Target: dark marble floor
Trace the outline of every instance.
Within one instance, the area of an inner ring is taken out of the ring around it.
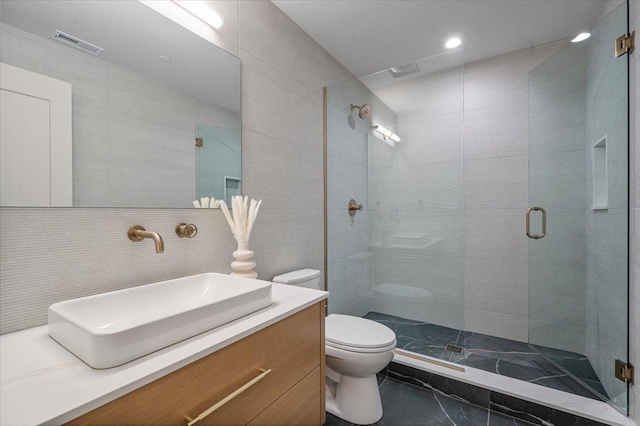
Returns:
[[[365,317],[386,325],[396,332],[399,349],[467,365],[476,368],[594,399],[607,401],[608,397],[586,356],[574,353],[476,333],[468,332],[379,313],[370,312]],[[445,350],[446,344],[454,344],[465,348],[461,354]]]
[[[463,400],[454,398],[437,391],[433,391],[397,380],[388,376],[379,375],[380,392],[383,406],[383,417],[376,425],[404,426],[415,425],[443,425],[470,426],[528,426],[533,424],[490,409],[471,404]],[[327,419],[326,426],[349,426],[353,424],[327,413]]]

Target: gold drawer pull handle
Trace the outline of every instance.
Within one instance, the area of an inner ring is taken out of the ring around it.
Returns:
[[[245,384],[205,411],[192,420],[189,416],[185,416],[186,420],[188,421],[187,426],[191,426],[201,420],[205,418],[248,389],[268,375],[273,370],[269,369],[270,370],[259,369],[261,374]]]

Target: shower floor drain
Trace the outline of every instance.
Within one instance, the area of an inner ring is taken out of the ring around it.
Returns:
[[[463,347],[452,344],[447,344],[445,348],[445,350],[458,353],[462,353],[464,349]]]

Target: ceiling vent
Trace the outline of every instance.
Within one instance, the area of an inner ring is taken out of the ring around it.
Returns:
[[[420,72],[421,70],[416,62],[394,67],[388,70],[393,78],[397,78]]]
[[[53,39],[70,46],[76,48],[85,52],[96,56],[101,54],[104,50],[104,49],[75,37],[60,31],[57,29],[55,33],[52,37]]]

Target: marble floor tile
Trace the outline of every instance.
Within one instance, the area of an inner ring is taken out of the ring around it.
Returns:
[[[584,355],[477,333],[463,331],[427,323],[374,312],[370,312],[364,317],[386,325],[396,332],[398,342],[397,347],[412,352],[462,364],[547,387],[598,400],[608,400],[608,397],[589,361]],[[463,353],[448,352],[445,348],[450,342],[464,348]]]
[[[580,426],[602,426],[601,424],[554,410],[501,395],[492,396],[492,401],[489,408],[471,404],[459,398],[451,397],[437,390],[433,391],[426,388],[412,384],[379,374],[380,391],[384,414],[382,418],[376,425],[385,426],[427,426],[444,425],[467,426],[529,426],[535,424],[547,424],[561,426],[570,424]],[[327,412],[326,426],[352,426],[354,425]],[[553,421],[545,423],[540,419],[550,416]],[[513,417],[503,411],[512,410],[518,417]],[[533,419],[534,424],[525,419]],[[496,403],[492,402],[495,397]]]
[[[376,425],[401,426],[416,426],[447,425],[468,426],[487,425],[490,410],[461,401],[415,386],[388,377],[380,388],[384,414],[382,419]],[[327,426],[347,426],[352,424],[327,413]]]
[[[488,426],[530,426],[534,424],[527,421],[512,417],[506,415],[495,411],[489,411],[489,419]]]

